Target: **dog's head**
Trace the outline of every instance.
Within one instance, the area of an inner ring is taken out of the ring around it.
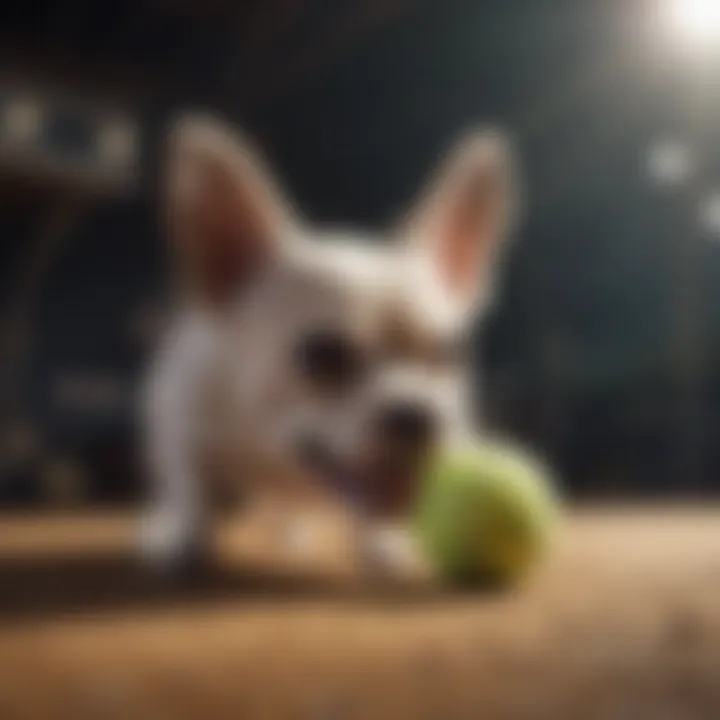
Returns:
[[[246,144],[226,129],[204,120],[184,121],[172,135],[167,187],[171,236],[185,290],[222,328],[228,373],[225,387],[239,435],[261,451],[314,470],[321,478],[338,486],[362,488],[375,507],[398,506],[411,492],[418,464],[427,451],[466,423],[463,351],[466,327],[486,304],[511,205],[510,159],[507,143],[495,132],[478,132],[460,143],[410,214],[382,239],[309,228],[293,211]]]

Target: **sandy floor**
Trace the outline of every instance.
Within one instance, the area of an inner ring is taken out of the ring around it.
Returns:
[[[131,523],[119,517],[0,519],[0,718],[117,718],[122,720],[204,718],[303,718],[323,720],[366,718],[519,718],[637,720],[720,718],[720,509],[699,510],[610,510],[576,513],[567,524],[552,559],[523,591],[503,598],[368,592],[324,576],[271,572],[241,546],[224,545],[223,566],[198,586],[175,591],[152,583],[136,569],[129,552]]]

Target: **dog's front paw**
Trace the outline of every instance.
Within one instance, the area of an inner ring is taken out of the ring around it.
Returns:
[[[396,584],[418,586],[432,585],[435,580],[429,564],[419,548],[415,539],[410,532],[402,528],[378,528],[364,537],[360,549],[362,569],[371,579]]]
[[[182,516],[164,511],[152,513],[142,519],[140,529],[139,548],[141,561],[152,572],[161,578],[172,579],[182,579],[196,576],[207,567],[208,548],[205,536],[199,523]]]

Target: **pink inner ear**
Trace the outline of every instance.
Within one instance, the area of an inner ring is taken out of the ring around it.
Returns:
[[[269,256],[266,243],[260,239],[235,230],[220,230],[205,236],[203,240],[205,245],[200,254],[200,271],[205,291],[212,302],[223,302],[229,300],[242,286],[249,283],[261,270],[267,261]]]
[[[472,296],[482,280],[500,230],[501,202],[501,192],[493,178],[482,175],[473,179],[446,210],[446,219],[441,230],[438,251],[438,262],[448,287],[453,293],[462,297]]]
[[[473,291],[477,278],[481,249],[479,239],[475,237],[466,217],[461,213],[454,213],[446,231],[447,236],[439,245],[440,256],[439,261],[447,285],[455,293],[465,296]]]
[[[187,231],[193,265],[191,269],[204,296],[211,302],[217,304],[229,301],[242,286],[248,284],[269,260],[273,247],[272,228],[261,199],[255,189],[244,184],[240,178],[213,169],[196,195],[187,207],[188,217]]]
[[[448,210],[447,218],[438,247],[439,256],[438,260],[444,279],[452,293],[465,297],[473,293],[481,271],[487,243],[482,233],[479,209],[473,201],[473,197],[468,194],[462,194],[465,196],[457,199]]]

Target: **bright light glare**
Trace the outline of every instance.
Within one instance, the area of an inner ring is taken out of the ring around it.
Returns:
[[[695,169],[695,160],[691,148],[681,141],[669,138],[656,141],[650,148],[647,160],[648,170],[651,179],[659,185],[671,187],[683,184],[691,177]]]
[[[698,45],[707,46],[720,42],[720,0],[668,0],[669,4],[670,23],[683,41],[694,46]]]

